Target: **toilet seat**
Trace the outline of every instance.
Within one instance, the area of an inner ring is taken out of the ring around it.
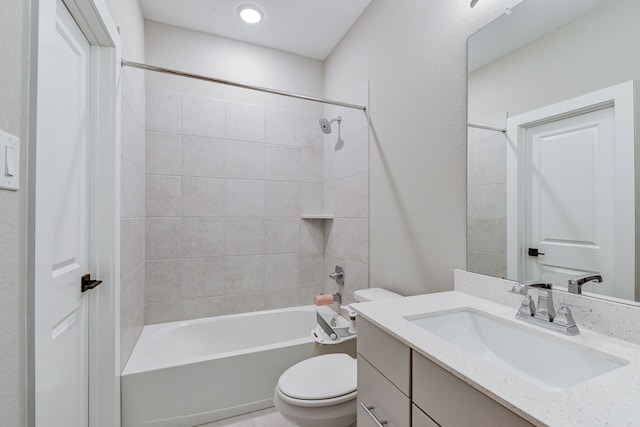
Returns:
[[[290,397],[286,395],[278,388],[277,389],[278,397],[284,402],[294,406],[303,407],[323,407],[336,405],[356,399],[357,395],[357,391],[354,391],[345,395],[340,396],[332,398],[319,400],[311,400],[295,399]]]
[[[307,407],[315,407],[335,405],[354,399],[357,393],[357,361],[346,354],[328,354],[304,360],[294,365],[282,374],[278,382],[277,391],[282,400],[293,405]]]

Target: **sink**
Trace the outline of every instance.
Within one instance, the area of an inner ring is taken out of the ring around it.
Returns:
[[[547,333],[538,333],[509,321],[468,308],[448,312],[404,317],[408,321],[477,357],[526,380],[539,388],[549,391],[561,391],[626,365],[628,361],[622,360],[614,356],[594,351],[584,346],[551,336]]]

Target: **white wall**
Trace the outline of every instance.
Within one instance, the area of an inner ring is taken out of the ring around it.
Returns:
[[[146,59],[149,64],[264,87],[322,97],[323,89],[323,66],[322,62],[277,50],[201,33],[147,20],[145,28],[146,34]],[[320,104],[294,100],[289,98],[188,79],[154,73],[147,73],[147,88],[158,89],[247,103],[302,111],[321,112],[322,108]]]
[[[23,224],[25,202],[24,191],[15,192],[0,190],[0,385],[0,426],[20,426],[26,422],[25,401],[25,295],[26,283],[23,275],[25,262],[22,252],[24,239]],[[0,22],[0,129],[21,138],[22,146],[21,164],[25,165],[26,141],[24,130],[26,119],[26,96],[27,54],[25,34],[28,30],[27,3],[23,0],[8,0],[3,2]],[[24,186],[25,168],[21,167],[21,179]]]
[[[499,15],[512,1],[482,1],[472,10],[467,0],[402,0],[396,1],[374,0],[325,63],[325,97],[337,98],[350,93],[352,86],[370,80],[370,113],[372,129],[370,169],[371,200],[370,205],[370,285],[390,288],[404,294],[416,294],[453,288],[453,268],[465,268],[466,234],[466,41],[468,36]]]
[[[640,3],[636,0],[613,0],[604,6],[526,46],[476,70],[469,78],[469,106],[470,122],[494,113],[505,111],[511,116],[630,80],[640,80],[640,56],[637,52],[637,42],[640,38],[640,26],[637,21],[640,14]]]

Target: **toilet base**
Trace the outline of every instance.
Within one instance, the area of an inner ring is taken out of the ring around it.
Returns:
[[[283,401],[278,394],[277,387],[274,394],[274,406],[283,417],[288,421],[300,427],[352,427],[356,425],[357,409],[357,402],[355,397],[351,400],[335,405],[323,407],[306,407],[296,406]]]

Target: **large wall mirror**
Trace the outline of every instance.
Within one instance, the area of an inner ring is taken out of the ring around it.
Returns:
[[[556,289],[566,289],[569,279],[588,274],[602,275],[602,283],[591,282],[584,285],[582,293],[636,303],[640,298],[636,267],[640,244],[638,205],[640,182],[640,149],[635,149],[640,129],[635,95],[640,77],[640,24],[640,0],[525,0],[468,39],[468,207],[467,266],[469,271],[516,280],[542,280],[552,283]]]

